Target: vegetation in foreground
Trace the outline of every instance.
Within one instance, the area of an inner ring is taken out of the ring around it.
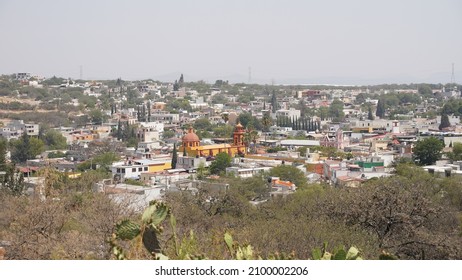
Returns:
[[[171,259],[188,259],[193,258],[226,259],[235,258],[224,239],[227,234],[232,236],[234,244],[243,250],[250,245],[252,256],[266,259],[277,258],[310,259],[314,257],[313,253],[327,243],[325,252],[354,247],[360,250],[362,259],[377,259],[384,252],[399,259],[462,259],[461,222],[462,198],[462,183],[456,178],[440,178],[429,175],[412,165],[400,164],[396,176],[371,180],[358,189],[345,189],[313,184],[302,187],[294,194],[283,198],[275,198],[254,206],[249,201],[267,197],[268,186],[265,176],[246,179],[230,178],[221,179],[219,183],[229,183],[229,189],[225,192],[216,192],[204,188],[194,195],[188,192],[168,194],[165,203],[172,218],[164,219],[156,224],[157,238],[156,252]],[[63,177],[54,176],[51,170],[47,177],[48,196],[45,201],[24,196],[18,196],[3,190],[0,196],[0,239],[6,246],[6,259],[115,259],[110,241],[122,221],[127,220],[140,224],[147,218],[133,212],[128,204],[111,200],[105,195],[92,193],[89,188],[75,188],[77,182],[62,184]],[[135,259],[152,259],[157,257],[137,240],[119,240],[126,258]],[[285,175],[280,169],[278,174]]]

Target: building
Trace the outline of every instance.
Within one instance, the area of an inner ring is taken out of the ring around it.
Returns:
[[[162,111],[152,112],[149,121],[154,122],[152,121],[159,122],[166,124],[178,123],[180,120],[180,115],[178,114],[174,114]]]
[[[272,168],[270,167],[252,167],[248,168],[234,167],[227,167],[226,170],[226,174],[233,174],[238,177],[245,178],[249,178],[254,176],[255,175],[263,173],[268,171]]]
[[[14,139],[18,139],[25,131],[28,136],[38,136],[39,134],[39,125],[37,124],[26,124],[22,121],[24,120],[13,120],[5,126],[0,128],[0,136],[6,138],[7,140]]]
[[[27,73],[23,72],[25,73],[16,73],[15,76],[16,80],[29,80],[31,77],[31,73]]]
[[[138,129],[136,134],[138,141],[143,142],[150,142],[160,140],[160,135],[163,133],[164,129],[164,124],[159,122],[141,122],[139,123],[140,127]]]
[[[121,162],[114,163],[111,167],[111,169],[113,176],[118,176],[121,180],[129,178],[132,179],[138,179],[141,177],[141,173],[146,172],[154,172],[163,171],[171,168],[171,157],[163,157],[165,158],[148,159],[128,160]]]
[[[204,157],[194,157],[184,156],[182,157],[178,157],[177,162],[177,168],[181,168],[186,170],[189,172],[195,172],[200,165],[206,166],[206,158]]]
[[[336,129],[332,127],[328,133],[320,140],[320,145],[326,147],[333,147],[337,149],[342,149],[350,144],[350,140],[351,132],[349,131],[342,131],[340,127]]]
[[[292,120],[293,119],[299,119],[301,116],[301,111],[293,108],[289,108],[291,109],[281,109],[276,111],[276,118],[288,118]]]
[[[246,147],[243,140],[244,138],[244,129],[242,125],[238,123],[235,128],[233,135],[233,144],[227,144],[227,143],[207,145],[201,145],[199,137],[194,133],[192,127],[190,127],[187,134],[183,136],[182,141],[182,145],[179,150],[180,152],[184,153],[189,156],[194,157],[212,157],[220,153],[224,152],[233,157],[236,155],[246,155]]]

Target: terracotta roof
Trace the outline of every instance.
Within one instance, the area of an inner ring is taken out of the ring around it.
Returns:
[[[198,136],[193,131],[192,127],[190,127],[187,134],[183,136],[182,141],[185,142],[199,142],[200,140]]]

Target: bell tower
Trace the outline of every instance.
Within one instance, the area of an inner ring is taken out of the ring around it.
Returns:
[[[243,140],[244,136],[244,128],[239,122],[235,127],[235,129],[233,135],[233,142],[234,146],[243,146],[244,144]]]

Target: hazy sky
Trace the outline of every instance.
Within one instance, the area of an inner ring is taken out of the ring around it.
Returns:
[[[48,77],[54,75],[65,77],[79,78],[81,64],[84,79],[133,79],[156,78],[170,81],[183,73],[186,81],[203,79],[210,82],[220,78],[247,82],[250,66],[252,82],[271,83],[272,78],[277,83],[321,83],[366,84],[401,82],[449,82],[451,78],[451,64],[455,63],[455,81],[462,84],[462,0],[411,1],[403,0],[362,1],[332,0],[189,0],[132,0],[128,1],[71,0],[67,1],[35,0],[0,0],[0,73],[30,72]]]

